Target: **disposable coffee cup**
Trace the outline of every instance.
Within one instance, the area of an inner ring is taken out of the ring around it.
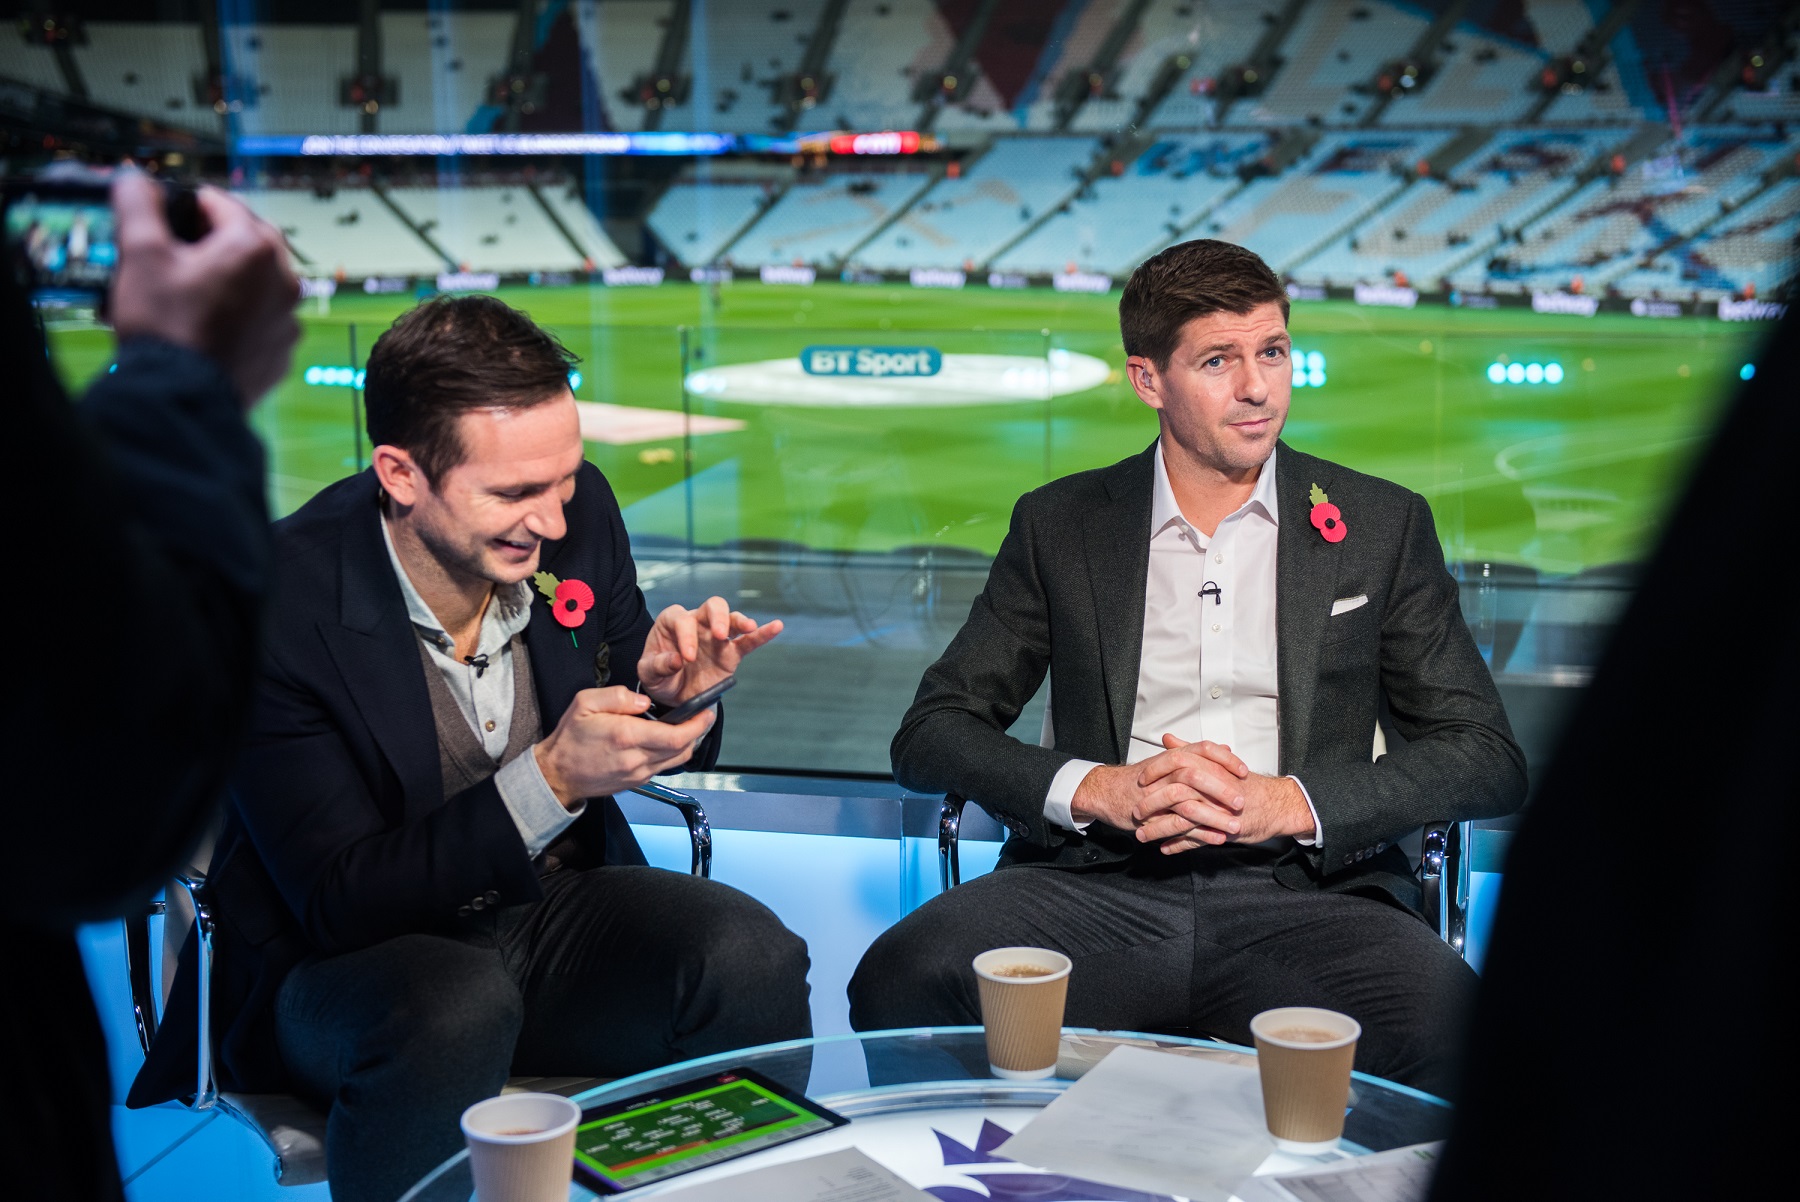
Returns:
[[[974,958],[990,1067],[995,1076],[1007,1079],[1029,1080],[1051,1077],[1056,1069],[1071,960],[1059,952],[1042,948],[1012,947],[990,950]]]
[[[1339,1012],[1314,1007],[1287,1007],[1264,1011],[1253,1018],[1250,1025],[1257,1052],[1267,1127],[1280,1150],[1303,1155],[1318,1155],[1334,1150],[1343,1131],[1353,1063],[1361,1028],[1357,1021]]]
[[[576,1129],[582,1111],[573,1101],[558,1095],[543,1093],[520,1093],[497,1096],[472,1105],[462,1114],[461,1127],[469,1147],[471,1172],[478,1202],[565,1202],[569,1199]]]

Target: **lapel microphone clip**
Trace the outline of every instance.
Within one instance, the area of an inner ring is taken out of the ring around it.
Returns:
[[[1209,581],[1204,584],[1198,595],[1203,599],[1209,595],[1213,597],[1216,606],[1222,604],[1222,588],[1218,583]]]

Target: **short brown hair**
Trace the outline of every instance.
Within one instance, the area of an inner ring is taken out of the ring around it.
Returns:
[[[1180,341],[1181,330],[1189,321],[1218,312],[1246,314],[1263,303],[1278,303],[1285,323],[1291,303],[1278,278],[1260,257],[1243,247],[1218,240],[1200,239],[1171,246],[1139,265],[1124,287],[1120,303],[1120,324],[1125,353],[1150,359],[1160,370],[1166,368]]]
[[[569,388],[569,371],[578,358],[524,313],[493,297],[478,296],[436,297],[407,312],[376,340],[367,361],[364,382],[367,433],[373,445],[391,445],[407,449],[432,485],[464,459],[465,451],[457,432],[457,419],[464,413],[481,408],[526,408],[554,399]]]

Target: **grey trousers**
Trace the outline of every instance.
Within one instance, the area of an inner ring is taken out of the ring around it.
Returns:
[[[608,867],[548,875],[542,902],[490,912],[464,935],[416,934],[300,965],[284,980],[275,1009],[281,1055],[303,1094],[329,1110],[326,1148],[334,1202],[390,1202],[462,1145],[458,1117],[469,1104],[498,1093],[509,1074],[618,1077],[689,1058],[810,1034],[806,947],[763,904],[722,884],[649,867]]]
[[[1415,915],[1384,899],[1290,890],[1271,875],[1276,853],[1252,849],[1210,848],[1159,860],[1146,855],[1121,863],[1069,870],[1020,864],[971,880],[919,908],[878,939],[864,957],[849,987],[852,1025],[859,1030],[979,1023],[979,1000],[971,960],[982,951],[1002,946],[1041,946],[1061,951],[1073,960],[1065,1023],[1072,1026],[1157,1032],[1183,1030],[1249,1045],[1249,1020],[1261,1010],[1288,1005],[1320,1006],[1352,1015],[1363,1025],[1355,1067],[1446,1097],[1454,1091],[1457,1055],[1478,979],[1473,971]]]

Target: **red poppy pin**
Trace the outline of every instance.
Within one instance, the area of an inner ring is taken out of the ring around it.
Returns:
[[[595,604],[595,596],[590,586],[576,579],[560,580],[549,572],[539,571],[533,577],[533,582],[538,591],[549,601],[552,614],[557,623],[570,631],[572,643],[579,646],[574,630],[584,623],[588,612]]]
[[[1310,499],[1313,503],[1309,516],[1310,523],[1328,543],[1342,542],[1347,535],[1347,527],[1337,506],[1329,502],[1327,495],[1315,482],[1310,489]]]

